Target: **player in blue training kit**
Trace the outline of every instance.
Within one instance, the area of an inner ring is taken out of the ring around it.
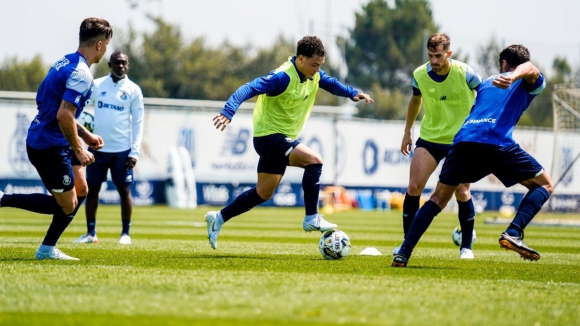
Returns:
[[[85,166],[94,162],[93,154],[82,147],[81,139],[95,150],[103,147],[102,138],[89,132],[75,120],[80,114],[91,95],[93,84],[93,78],[89,68],[94,63],[98,63],[105,53],[113,33],[112,27],[106,20],[98,18],[87,18],[81,23],[79,35],[79,45],[77,52],[66,55],[54,64],[39,87],[36,99],[39,111],[29,127],[26,143],[29,160],[37,170],[44,185],[51,192],[52,196],[41,194],[0,194],[0,206],[19,208],[39,213],[53,215],[52,222],[42,243],[36,252],[35,259],[79,260],[65,254],[55,247],[58,240],[75,215],[86,196],[88,189],[85,177]]]
[[[516,143],[512,137],[512,131],[523,113],[527,109],[531,102],[545,87],[545,78],[529,60],[530,56],[527,48],[521,45],[512,45],[505,48],[499,55],[500,75],[492,76],[480,85],[474,107],[456,136],[443,166],[436,189],[430,198],[417,213],[399,252],[392,261],[392,267],[405,267],[415,246],[434,218],[447,204],[453,194],[456,187],[461,183],[473,183],[493,173],[507,188],[518,183],[530,189],[522,201],[512,222],[499,238],[500,247],[515,251],[525,259],[540,260],[540,253],[523,243],[523,231],[548,199],[553,189],[551,178],[539,163]]]

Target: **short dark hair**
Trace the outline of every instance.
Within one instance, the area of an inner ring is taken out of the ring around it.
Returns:
[[[315,56],[321,57],[325,57],[326,53],[322,41],[318,37],[314,36],[305,36],[298,42],[297,47],[297,56],[302,55],[309,58]]]
[[[79,43],[84,44],[90,43],[95,41],[98,37],[103,36],[107,39],[111,38],[113,35],[113,27],[105,19],[90,17],[92,18],[87,18],[82,22],[80,26],[79,37]]]
[[[128,55],[125,52],[121,51],[118,50],[118,51],[113,52],[110,57],[110,61],[114,60],[114,58],[116,58],[122,55],[125,55],[128,59]]]
[[[515,44],[508,46],[502,50],[499,56],[499,63],[500,65],[504,59],[509,67],[514,68],[518,66],[523,63],[530,61],[530,55],[529,51],[525,46],[518,44]]]
[[[429,50],[433,51],[437,51],[437,48],[441,45],[443,46],[443,50],[448,50],[450,46],[450,37],[443,33],[437,33],[432,35],[431,35],[428,40],[426,45]]]

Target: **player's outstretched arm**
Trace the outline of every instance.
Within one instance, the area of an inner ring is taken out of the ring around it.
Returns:
[[[518,80],[523,78],[528,84],[532,84],[536,82],[540,75],[538,68],[533,65],[530,61],[529,61],[522,64],[518,65],[512,74],[504,74],[500,75],[493,80],[493,85],[500,88],[507,89],[514,82]]]
[[[213,118],[215,128],[218,129],[222,129],[219,131],[223,131],[231,121],[231,120],[224,115],[220,113]]]
[[[75,118],[75,114],[77,109],[76,105],[75,105],[62,99],[58,112],[57,110],[57,120],[62,133],[74,152],[80,163],[84,166],[88,165],[94,162],[94,156],[89,152],[84,149],[79,138],[77,128],[77,123]]]

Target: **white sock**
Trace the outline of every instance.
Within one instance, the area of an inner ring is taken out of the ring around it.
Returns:
[[[221,213],[221,211],[219,211],[217,215],[217,222],[221,225],[223,225],[225,223]]]
[[[309,222],[313,222],[314,220],[318,215],[319,214],[315,214],[311,215],[306,215],[304,219],[304,222],[309,223]]]
[[[48,253],[52,252],[55,247],[56,246],[50,246],[42,244],[41,244],[38,249],[37,251],[43,253]]]

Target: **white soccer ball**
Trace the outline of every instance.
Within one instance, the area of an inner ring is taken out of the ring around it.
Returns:
[[[349,254],[351,247],[350,239],[347,234],[342,231],[338,230],[330,230],[323,233],[320,239],[319,244],[319,249],[323,257],[328,260],[337,260],[345,258]]]
[[[455,228],[452,233],[452,238],[454,242],[457,246],[461,246],[462,240],[462,232],[460,227],[459,226]],[[472,244],[475,242],[476,238],[476,233],[474,228],[472,235],[473,234],[472,240]]]
[[[84,126],[89,132],[93,132],[94,128],[94,117],[91,113],[84,111],[82,111],[77,120],[80,124]]]

